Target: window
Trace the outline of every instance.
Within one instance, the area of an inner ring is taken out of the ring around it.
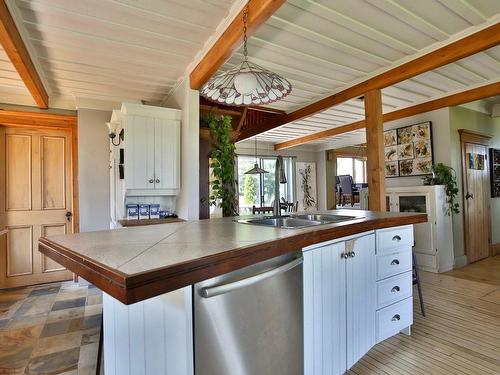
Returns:
[[[257,207],[273,206],[274,200],[275,166],[276,158],[272,157],[258,156],[257,161],[259,167],[269,172],[261,175],[246,175],[245,172],[252,168],[255,163],[255,157],[251,156],[238,156],[238,179],[239,209],[240,213],[246,213],[250,212],[253,205]],[[280,184],[280,196],[289,202],[294,202],[293,185],[294,174],[293,165],[293,158],[289,157],[283,158],[285,166],[285,171],[287,178],[287,184]]]
[[[354,183],[366,183],[367,178],[366,177],[366,160],[358,158],[344,157],[337,157],[337,175],[352,175]]]

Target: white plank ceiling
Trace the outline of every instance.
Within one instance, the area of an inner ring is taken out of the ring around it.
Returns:
[[[184,75],[225,21],[245,0],[6,0],[50,97],[76,98],[81,97],[117,102],[142,100],[154,103],[161,102]],[[249,53],[252,60],[287,77],[294,87],[292,94],[273,106],[289,112],[343,89],[448,41],[471,33],[500,20],[500,0],[289,0],[249,39]],[[491,81],[499,80],[500,74],[500,46],[406,81],[383,90],[384,111],[390,111]],[[268,132],[258,137],[264,141],[279,142],[355,121],[363,117],[363,101],[351,100],[324,112]],[[22,104],[34,104],[3,52],[0,50],[0,103],[9,98]],[[230,68],[241,60],[241,49],[223,65],[222,70]]]
[[[186,69],[195,59],[196,55],[216,32],[217,26],[228,16],[232,6],[238,4],[237,0],[50,0],[7,0],[8,4],[37,68],[51,97],[58,96],[83,97],[118,102],[130,100],[137,101],[160,102],[186,73]],[[0,73],[0,94],[9,88],[3,82],[3,77]]]
[[[249,41],[249,54],[252,61],[276,71],[289,79],[294,87],[289,97],[271,106],[290,112],[339,91],[426,51],[436,48],[440,44],[470,33],[500,20],[500,0],[319,0],[288,0],[256,33]],[[383,111],[388,112],[489,82],[500,80],[500,46],[413,78],[383,90]],[[364,107],[362,101],[354,99],[315,115],[275,129],[259,135],[259,140],[277,143],[326,129],[344,125],[364,118]],[[241,48],[221,69],[229,69],[242,59]],[[333,139],[326,139],[316,143],[329,142]],[[348,136],[334,137],[339,140]]]

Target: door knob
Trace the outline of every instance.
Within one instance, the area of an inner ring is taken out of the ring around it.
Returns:
[[[346,259],[350,256],[349,255],[348,253],[343,253],[345,252],[341,253],[341,257],[342,259]]]
[[[154,179],[149,179],[149,183],[154,183]]]
[[[157,178],[155,182],[158,183],[160,183],[160,179]]]
[[[468,191],[465,197],[467,200],[472,199],[474,198],[473,194],[469,192]]]
[[[356,255],[354,251],[352,251],[348,254],[350,258],[354,258],[355,256]]]
[[[65,215],[67,219],[67,221],[71,221],[72,213],[68,211],[68,212],[65,213]]]

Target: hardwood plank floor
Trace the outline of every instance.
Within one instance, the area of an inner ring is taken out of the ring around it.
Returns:
[[[482,282],[488,284],[495,285],[500,287],[500,256],[495,256],[474,263],[465,267],[454,270],[446,273],[446,275],[452,276],[458,278]]]
[[[500,375],[500,257],[494,257],[442,275],[421,272],[426,313],[426,318],[421,317],[416,289],[414,293],[414,323],[411,337],[400,334],[373,347],[347,374],[352,375],[398,375],[402,374],[443,375],[469,375],[478,374]]]

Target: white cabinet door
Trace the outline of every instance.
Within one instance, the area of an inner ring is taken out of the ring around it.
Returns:
[[[155,119],[154,131],[155,143],[154,148],[155,158],[155,189],[176,189],[180,188],[180,178],[179,174],[180,166],[180,122],[177,120],[159,119]]]
[[[346,370],[346,279],[345,275],[346,261],[340,257],[344,251],[345,243],[341,242],[304,251],[304,375],[322,375],[343,374]]]
[[[126,189],[150,189],[154,188],[154,119],[140,116],[126,116],[125,123],[125,140],[126,144],[125,157],[125,179]]]
[[[346,253],[353,252],[355,254],[346,260],[346,266],[347,316],[346,320],[347,324],[347,369],[351,367],[376,343],[376,267],[375,244],[375,234],[366,235],[346,242]]]

